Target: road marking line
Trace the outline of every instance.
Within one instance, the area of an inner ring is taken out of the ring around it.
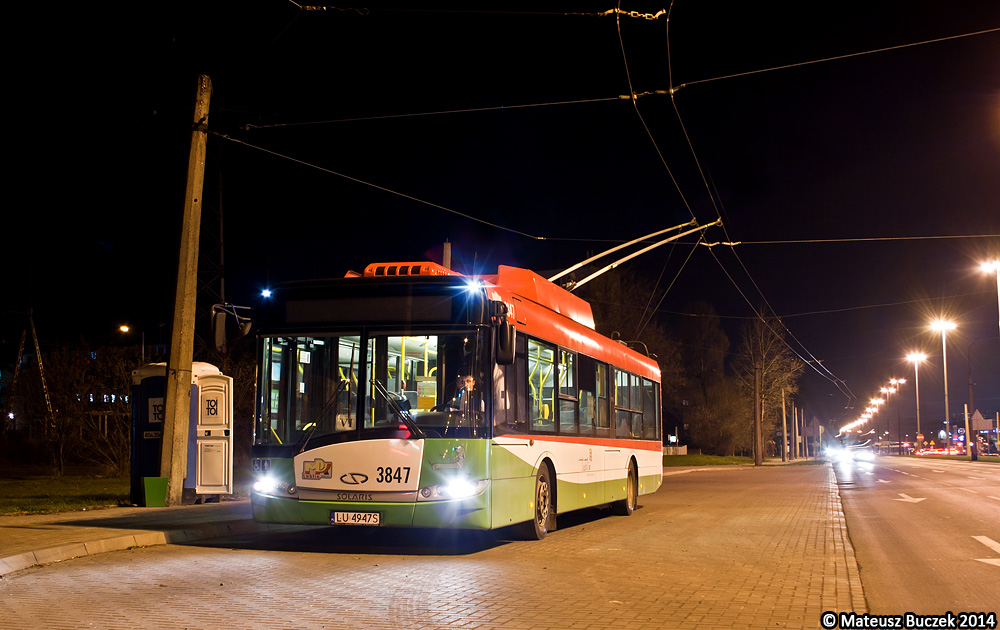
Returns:
[[[989,498],[1000,501],[1000,497],[989,495],[988,494],[988,498]]]
[[[1000,555],[1000,544],[985,536],[972,536],[973,539],[981,543]],[[994,558],[988,558],[984,559],[980,558],[976,558],[975,560],[981,562],[994,565],[1000,567],[1000,559]]]
[[[894,500],[913,503],[918,503],[926,499],[926,497],[922,498],[915,498],[903,493],[899,493],[900,499],[894,499]]]
[[[946,471],[942,470],[933,470],[933,472],[938,473],[943,473]]]
[[[966,488],[957,488],[960,490],[966,491],[966,492],[978,494],[978,491]]]
[[[979,480],[983,479],[982,477],[968,476],[968,479]]]
[[[883,483],[892,483],[890,482],[892,481],[883,479],[879,479],[876,481]]]

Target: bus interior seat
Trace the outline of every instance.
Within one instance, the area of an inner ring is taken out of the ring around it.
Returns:
[[[408,408],[412,410],[416,410],[418,406],[418,396],[416,391],[401,391],[402,395],[406,398],[406,400],[409,404]]]

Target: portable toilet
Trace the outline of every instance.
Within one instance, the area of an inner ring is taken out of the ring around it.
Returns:
[[[193,362],[192,367],[191,403],[188,432],[187,470],[183,488],[185,498],[213,495],[232,494],[233,484],[232,378],[224,375],[216,366],[202,362]],[[166,493],[166,480],[160,476],[167,367],[165,363],[154,363],[141,366],[132,372],[132,413],[133,423],[130,500],[133,504],[145,506],[164,505]]]

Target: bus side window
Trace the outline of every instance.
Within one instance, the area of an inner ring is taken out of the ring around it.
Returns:
[[[559,353],[560,360],[558,368],[559,390],[559,433],[564,434],[575,434],[577,429],[577,418],[578,396],[575,365],[577,356],[573,353],[560,348]]]
[[[494,366],[494,394],[493,398],[494,420],[494,436],[527,431],[528,424],[526,418],[528,406],[525,385],[525,378],[527,362],[527,353],[524,335],[517,335],[515,339],[515,360],[513,364],[504,366]]]
[[[615,425],[616,429],[615,433],[616,437],[630,437],[631,433],[632,415],[630,411],[630,373],[615,369],[614,371],[615,397]]]
[[[659,389],[658,384],[646,379],[642,379],[643,393],[643,415],[644,419],[643,428],[643,437],[646,439],[658,439],[660,436],[660,430],[661,418],[659,410]]]
[[[611,424],[610,423],[610,413],[609,409],[610,403],[610,385],[609,380],[610,372],[607,364],[601,363],[596,363],[596,381],[595,385],[596,397],[596,411],[595,416],[597,432],[598,435],[610,435]]]
[[[596,361],[584,355],[579,355],[579,433],[587,435],[594,434],[596,421],[595,416],[597,408],[596,397]]]
[[[546,432],[555,432],[557,426],[555,417],[559,411],[556,405],[556,385],[555,381],[556,357],[554,346],[535,340],[528,340],[527,349],[527,378],[528,384],[527,395],[529,399],[529,419],[532,430]]]

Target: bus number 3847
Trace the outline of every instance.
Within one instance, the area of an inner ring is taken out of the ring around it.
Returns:
[[[410,467],[377,467],[377,482],[389,484],[394,483],[407,483],[410,473]]]

